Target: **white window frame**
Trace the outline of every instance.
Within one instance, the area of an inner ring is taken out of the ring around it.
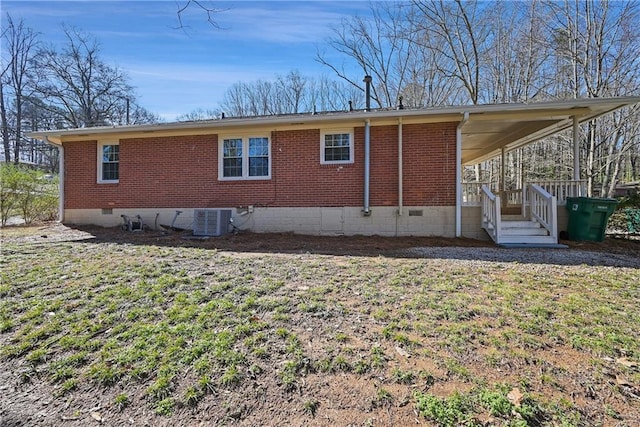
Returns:
[[[97,183],[103,183],[108,184],[119,183],[120,169],[120,154],[118,160],[118,179],[112,180],[107,180],[103,179],[103,147],[107,145],[120,145],[120,142],[117,140],[107,140],[103,141],[98,141],[97,148]]]
[[[355,143],[354,138],[354,133],[353,129],[346,129],[327,129],[321,131],[320,140],[320,163],[323,164],[333,165],[334,164],[350,164],[354,163],[354,147]],[[335,135],[337,134],[348,134],[350,143],[349,148],[349,160],[326,160],[325,157],[325,135]]]
[[[272,164],[271,137],[267,134],[227,134],[218,136],[218,180],[223,181],[257,180],[267,180],[271,179]],[[249,176],[249,138],[266,138],[268,146],[268,174],[264,176]],[[229,139],[242,139],[242,176],[232,177],[224,177],[224,141]]]

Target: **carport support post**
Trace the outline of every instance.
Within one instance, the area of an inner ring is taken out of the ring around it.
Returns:
[[[575,181],[579,181],[581,176],[580,171],[580,161],[579,154],[580,156],[579,141],[579,124],[578,117],[574,115],[573,118],[573,145],[574,167],[573,178]]]
[[[469,119],[469,113],[465,111],[461,120],[458,124],[456,130],[456,189],[455,232],[456,237],[462,237],[462,157],[462,129],[464,125]]]

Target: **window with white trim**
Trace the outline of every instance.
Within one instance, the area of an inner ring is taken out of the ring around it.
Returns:
[[[219,180],[225,180],[258,179],[270,179],[270,141],[268,137],[264,136],[235,136],[231,137],[221,137],[219,141]]]
[[[329,130],[321,133],[321,164],[337,164],[354,163],[354,139],[352,130]]]
[[[104,142],[98,143],[98,183],[115,183],[119,182],[119,142],[109,141],[111,142]]]

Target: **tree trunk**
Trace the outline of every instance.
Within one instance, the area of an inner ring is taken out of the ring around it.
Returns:
[[[5,162],[11,162],[11,145],[9,133],[9,125],[7,119],[7,115],[6,108],[4,100],[3,84],[0,80],[0,116],[2,128],[1,134],[2,132],[3,145],[5,157]]]

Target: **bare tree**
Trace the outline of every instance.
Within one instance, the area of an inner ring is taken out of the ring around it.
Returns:
[[[408,86],[412,97],[423,98],[411,91],[411,85],[421,85],[422,79],[417,76],[416,69],[422,65],[411,61],[415,52],[411,47],[413,33],[407,33],[405,24],[407,15],[411,6],[405,3],[387,2],[371,3],[371,19],[355,16],[349,20],[345,20],[338,26],[334,28],[334,36],[328,40],[328,44],[332,49],[348,58],[359,71],[357,75],[353,75],[352,66],[334,64],[325,53],[318,52],[316,57],[319,62],[332,70],[341,79],[364,92],[362,77],[367,74],[373,76],[372,99],[379,107],[391,107],[397,105],[399,97]]]
[[[184,16],[190,9],[197,9],[200,11],[205,13],[209,24],[215,28],[219,29],[220,27],[218,21],[214,19],[214,16],[224,10],[217,8],[210,4],[211,2],[200,0],[188,0],[181,3],[177,3],[178,8],[177,12],[178,24],[179,29],[185,28],[184,20]]]
[[[279,76],[276,80],[275,85],[281,107],[280,109],[297,113],[302,111],[306,87],[308,83],[308,79],[300,74],[299,71],[291,71],[285,76]]]
[[[206,109],[199,108],[188,113],[181,115],[176,118],[177,121],[196,121],[218,119],[221,117],[221,111],[210,109]]]
[[[13,159],[15,163],[19,163],[22,138],[22,114],[24,98],[28,96],[29,74],[33,70],[32,60],[38,45],[38,34],[31,29],[25,26],[23,20],[16,24],[8,13],[6,17],[7,24],[1,35],[5,45],[4,53],[8,56],[2,58],[2,75],[0,79],[0,94],[2,98],[0,109],[0,114],[2,121],[2,132],[5,160],[10,162],[10,152],[13,147]],[[13,116],[12,118],[13,126],[10,126],[5,96],[11,96]],[[5,86],[10,89],[9,94],[4,90]]]
[[[592,97],[615,96],[638,92],[640,88],[640,33],[637,28],[640,17],[640,4],[636,2],[614,2],[586,0],[581,2],[545,3],[550,13],[549,30],[553,36],[553,47],[556,82],[569,87],[569,91],[558,88],[558,96]],[[596,184],[600,182],[600,191],[611,196],[619,169],[618,162],[632,147],[624,138],[629,138],[628,132],[623,127],[627,119],[619,120],[619,115],[635,114],[628,108],[618,114],[591,121],[585,126],[582,150],[584,170],[587,180],[587,194],[595,195]]]
[[[3,143],[3,153],[5,162],[11,162],[11,141],[9,129],[9,123],[5,100],[5,92],[4,87],[9,84],[6,75],[8,70],[8,66],[5,68],[3,63],[2,73],[0,75],[0,110],[1,132]]]
[[[43,71],[43,80],[37,87],[42,98],[47,101],[48,110],[53,113],[62,113],[67,126],[74,127],[89,127],[114,123],[114,114],[126,103],[127,99],[131,100],[132,87],[128,83],[126,74],[117,68],[109,66],[100,59],[98,43],[92,37],[77,30],[65,28],[64,31],[67,38],[67,44],[61,52],[51,48],[43,49],[39,54],[37,60],[38,68]]]
[[[485,66],[487,43],[491,21],[487,18],[486,10],[475,1],[463,2],[459,0],[452,2],[440,0],[414,1],[420,13],[412,24],[415,29],[423,34],[419,42],[424,48],[433,50],[448,60],[441,63],[439,71],[448,77],[458,80],[463,86],[468,94],[469,101],[476,105],[479,101],[481,90],[481,74]]]
[[[344,81],[338,81],[331,79],[326,76],[308,79],[307,90],[305,97],[305,111],[344,111],[350,108],[357,109],[363,108],[365,104],[363,93],[358,87]]]
[[[549,57],[547,38],[543,28],[544,16],[538,1],[506,3],[500,2],[493,4],[486,17],[491,19],[491,31],[487,43],[486,68],[480,77],[480,83],[485,94],[480,98],[492,103],[525,102],[544,96],[547,82],[545,78],[546,65]]]
[[[347,110],[350,100],[353,108],[358,108],[361,92],[350,85],[329,80],[325,77],[311,78],[302,75],[297,71],[292,71],[285,75],[276,77],[273,81],[259,80],[249,83],[239,82],[232,85],[225,93],[219,110],[236,117],[278,114],[291,114],[316,111]]]

